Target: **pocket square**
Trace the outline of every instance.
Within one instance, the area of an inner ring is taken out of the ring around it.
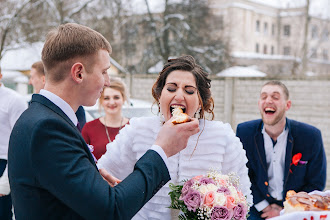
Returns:
[[[307,161],[303,161],[301,159],[298,163],[298,165],[305,165],[309,162]]]

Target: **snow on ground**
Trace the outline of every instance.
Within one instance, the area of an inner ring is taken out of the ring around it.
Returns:
[[[265,77],[266,75],[267,74],[260,71],[259,71],[254,67],[253,67],[233,66],[222,71],[215,75],[218,75],[216,76],[231,77]]]

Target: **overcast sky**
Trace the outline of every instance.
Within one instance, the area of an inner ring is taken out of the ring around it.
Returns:
[[[330,0],[310,0],[310,11],[311,15],[325,17],[329,18],[330,16]],[[268,5],[279,8],[296,7],[301,7],[305,5],[306,5],[306,0],[249,0],[252,1],[257,2],[259,3]]]
[[[330,18],[330,0],[310,0],[311,7],[310,9],[311,15],[325,17]],[[262,4],[264,4],[279,8],[296,7],[301,7],[305,5],[306,4],[306,0],[249,0]],[[148,0],[149,5],[153,12],[160,12],[164,10],[164,0]],[[140,10],[142,14],[143,13],[147,12],[145,1],[146,0],[135,0],[133,4],[135,6],[131,8],[133,8],[135,12]],[[177,1],[175,2],[181,1],[179,0],[169,0],[169,2]]]

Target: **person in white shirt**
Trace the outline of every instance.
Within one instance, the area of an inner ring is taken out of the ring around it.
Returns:
[[[27,108],[27,104],[23,97],[20,94],[13,90],[5,87],[3,83],[0,82],[0,138],[0,200],[0,219],[3,220],[12,219],[12,214],[11,210],[12,208],[10,192],[7,169],[7,157],[8,149],[10,134],[15,123],[24,110]],[[0,81],[2,78],[2,73],[0,73]]]
[[[149,148],[150,144],[154,141],[162,127],[164,122],[171,121],[173,108],[179,107],[192,118],[197,118],[199,121],[200,132],[190,137],[187,146],[187,148],[170,158],[168,162],[169,170],[171,177],[170,183],[176,184],[184,180],[190,179],[195,176],[206,174],[211,169],[215,169],[225,174],[232,172],[237,173],[240,178],[241,187],[243,194],[247,196],[247,200],[252,204],[252,198],[250,188],[250,182],[246,165],[247,159],[241,143],[233,131],[229,124],[225,124],[219,121],[205,120],[205,113],[209,113],[213,117],[213,109],[214,105],[210,88],[210,80],[207,73],[197,64],[192,56],[182,56],[175,59],[170,59],[164,66],[152,89],[152,94],[158,104],[160,112],[160,116],[133,118],[130,120],[130,124],[125,126],[116,137],[115,141],[107,145],[107,151],[100,159],[97,164],[99,168],[103,168],[119,179],[124,179],[131,171],[138,160]],[[166,220],[178,218],[177,212],[168,208],[171,202],[169,195],[169,182],[135,215],[134,219],[157,219]]]
[[[326,182],[326,160],[321,133],[318,129],[310,125],[292,120],[286,118],[286,113],[291,107],[291,101],[289,98],[289,92],[286,86],[280,81],[269,81],[263,85],[258,103],[259,109],[262,119],[245,122],[238,125],[236,132],[242,142],[247,154],[248,160],[249,175],[251,180],[254,206],[250,210],[249,220],[267,219],[273,217],[278,216],[283,208],[283,204],[287,191],[290,190],[310,192],[314,190],[323,190]]]

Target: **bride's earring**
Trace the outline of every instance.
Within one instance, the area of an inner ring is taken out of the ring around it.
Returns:
[[[194,118],[198,118],[199,120],[200,116],[200,113],[201,109],[200,106],[196,112],[195,111]]]
[[[163,114],[161,113],[160,108],[160,103],[158,103],[158,112],[161,126],[162,125],[165,123],[165,119]]]
[[[161,113],[159,113],[160,123],[162,126],[165,122],[165,119],[163,114]]]

